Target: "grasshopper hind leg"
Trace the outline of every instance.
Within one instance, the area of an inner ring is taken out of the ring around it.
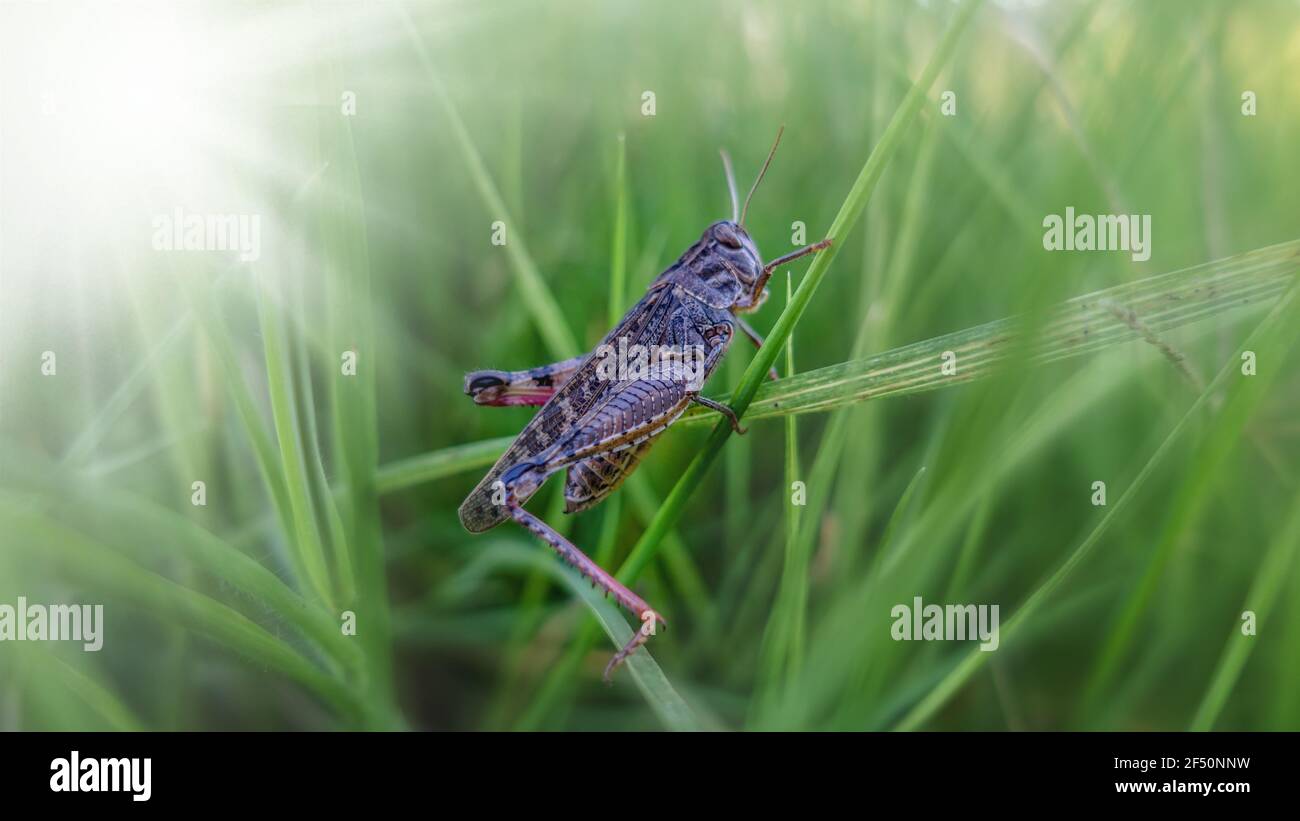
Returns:
[[[550,545],[566,563],[570,564],[640,620],[640,628],[611,660],[605,671],[606,678],[666,621],[654,609],[547,524],[522,508],[520,500],[529,498],[552,473],[569,467],[565,506],[571,511],[593,505],[614,489],[635,466],[641,454],[678,417],[689,401],[685,385],[680,379],[636,380],[619,386],[602,406],[588,416],[582,424],[553,445],[545,452],[517,462],[500,474],[508,515]]]
[[[464,391],[477,405],[494,406],[539,406],[545,404],[556,391],[573,375],[584,360],[585,355],[571,359],[519,371],[483,370],[467,373],[464,380]]]
[[[612,657],[603,674],[604,680],[609,682],[615,669],[661,627],[666,627],[666,620],[640,597],[620,582],[547,524],[520,506],[513,493],[508,493],[506,502],[510,515],[515,521],[535,534],[553,548],[560,558],[590,580],[607,594],[613,596],[618,604],[639,618],[641,625],[626,644]]]

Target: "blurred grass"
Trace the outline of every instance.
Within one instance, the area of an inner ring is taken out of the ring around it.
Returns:
[[[234,16],[281,32],[275,59],[250,59],[249,129],[261,144],[218,145],[204,162],[239,184],[266,220],[263,257],[252,270],[209,255],[156,255],[130,238],[47,240],[30,271],[13,267],[27,240],[12,208],[0,215],[5,240],[0,401],[0,599],[104,602],[109,621],[105,651],[91,655],[52,645],[0,645],[0,725],[62,729],[329,727],[554,728],[1300,729],[1295,498],[1300,391],[1291,314],[1260,322],[1294,280],[1300,192],[1287,183],[1300,130],[1295,4],[1064,0],[1027,9],[998,3],[568,4],[562,10],[507,3],[403,3],[391,9],[246,8]],[[539,494],[533,508],[630,580],[672,623],[606,689],[598,674],[629,625],[513,525],[473,538],[460,529],[454,508],[528,418],[528,409],[478,409],[460,393],[465,370],[523,367],[569,356],[595,342],[663,267],[729,208],[716,149],[731,150],[743,189],[781,122],[788,130],[747,222],[767,257],[791,249],[796,219],[814,242],[827,224],[837,243],[811,263],[783,312],[778,297],[752,320],[770,341],[757,355],[742,341],[705,391],[747,412],[744,438],[698,410],[668,435],[612,501],[577,517],[561,516],[558,486]],[[1153,258],[1043,251],[1041,218],[1070,206],[1089,214],[1124,209],[1153,215]],[[990,655],[959,643],[892,642],[890,607],[919,595],[928,602],[1000,604],[1003,646]],[[211,197],[155,197],[145,168],[131,200],[143,223],[177,204],[228,211]],[[1255,349],[1260,375],[1241,377],[1237,348]],[[46,348],[59,351],[57,378],[31,367]],[[339,117],[339,89],[358,92],[358,116]],[[938,354],[958,352],[959,377],[941,378]],[[787,374],[771,385],[762,376],[785,347]],[[1197,392],[1169,352],[1196,374],[1220,374]],[[1240,116],[1243,89],[1259,95],[1259,116]],[[1259,635],[1240,635],[1242,610],[1258,612]],[[807,484],[807,506],[789,505],[794,477]],[[188,503],[194,480],[207,482],[208,506]],[[1105,509],[1089,503],[1095,480],[1110,488]],[[957,116],[939,113],[943,90],[956,92]],[[506,222],[507,245],[489,243],[492,221]],[[339,372],[343,352],[357,353],[357,376]],[[656,116],[640,114],[643,91],[655,91]],[[356,616],[356,636],[341,632],[343,610]],[[786,345],[797,325],[800,373]]]

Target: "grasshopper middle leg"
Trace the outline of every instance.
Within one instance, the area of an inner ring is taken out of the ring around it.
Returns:
[[[739,420],[735,412],[730,406],[696,393],[691,393],[689,397],[690,401],[715,411],[727,418],[734,432],[740,435],[744,435],[748,429],[740,425]]]
[[[762,348],[764,341],[763,337],[747,322],[740,316],[736,315],[732,317],[736,325],[742,332],[754,345],[756,349]],[[779,379],[779,374],[774,366],[769,368],[768,377],[774,381]]]

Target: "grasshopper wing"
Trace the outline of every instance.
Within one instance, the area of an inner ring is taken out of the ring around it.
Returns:
[[[483,532],[508,519],[507,507],[493,502],[494,485],[506,470],[541,453],[576,427],[590,413],[601,406],[615,383],[602,377],[597,371],[594,350],[576,371],[543,406],[464,501],[458,510],[461,523],[469,532]],[[639,344],[648,346],[661,344],[670,334],[669,324],[678,307],[679,299],[670,282],[662,279],[653,284],[647,293],[606,336],[601,344],[618,348],[622,338],[628,346]]]

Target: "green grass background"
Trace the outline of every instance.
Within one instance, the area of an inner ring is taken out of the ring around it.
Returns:
[[[264,221],[261,260],[151,252],[147,234],[42,239],[38,266],[15,266],[14,198],[0,194],[3,355],[0,368],[0,600],[103,602],[106,649],[91,655],[65,644],[0,643],[0,728],[869,729],[1300,729],[1300,534],[1297,312],[1290,297],[1243,298],[1162,335],[1193,375],[1140,339],[1043,366],[1018,353],[981,381],[752,423],[744,438],[690,424],[671,431],[614,499],[577,517],[562,516],[555,480],[530,505],[610,570],[620,568],[671,623],[607,689],[599,673],[629,624],[514,525],[470,537],[455,508],[531,410],[476,408],[460,391],[465,370],[526,367],[586,350],[708,223],[730,213],[717,149],[729,148],[744,192],[783,122],[782,147],[750,210],[748,228],[769,258],[789,250],[796,219],[812,241],[834,233],[836,253],[773,278],[773,297],[752,322],[767,333],[786,306],[791,352],[766,351],[784,374],[830,366],[1017,314],[1031,337],[1057,301],[1299,237],[1300,7],[1293,2],[989,2],[957,21],[965,2],[741,3],[530,2],[202,6],[213,25],[239,26],[255,58],[239,85],[203,91],[237,107],[258,147],[214,145],[194,161],[235,184]],[[1002,647],[982,655],[968,642],[892,642],[890,608],[913,600],[1000,605]],[[1041,219],[1069,206],[1080,212],[1152,214],[1152,257],[1043,251]],[[139,226],[175,205],[140,167],[121,202]],[[708,388],[716,396],[744,385],[753,350],[739,342]],[[1256,350],[1258,376],[1240,376],[1237,351]],[[58,351],[58,376],[39,375],[41,351]],[[1258,613],[1258,635],[1240,636],[1241,611]],[[357,116],[340,116],[340,91],[357,93]],[[358,375],[340,374],[343,351],[358,351]],[[207,482],[207,506],[189,504],[193,480]],[[1241,116],[1242,91],[1256,92],[1258,116]],[[956,92],[957,116],[939,116],[944,90]],[[789,504],[794,480],[807,484],[807,506]],[[341,612],[357,614],[357,636],[340,633]],[[490,244],[493,221],[507,223],[507,245]],[[1108,505],[1092,505],[1093,481],[1106,481]],[[5,110],[5,132],[23,129],[21,112]],[[190,190],[186,207],[223,211]],[[655,92],[656,115],[642,116],[642,92]]]

